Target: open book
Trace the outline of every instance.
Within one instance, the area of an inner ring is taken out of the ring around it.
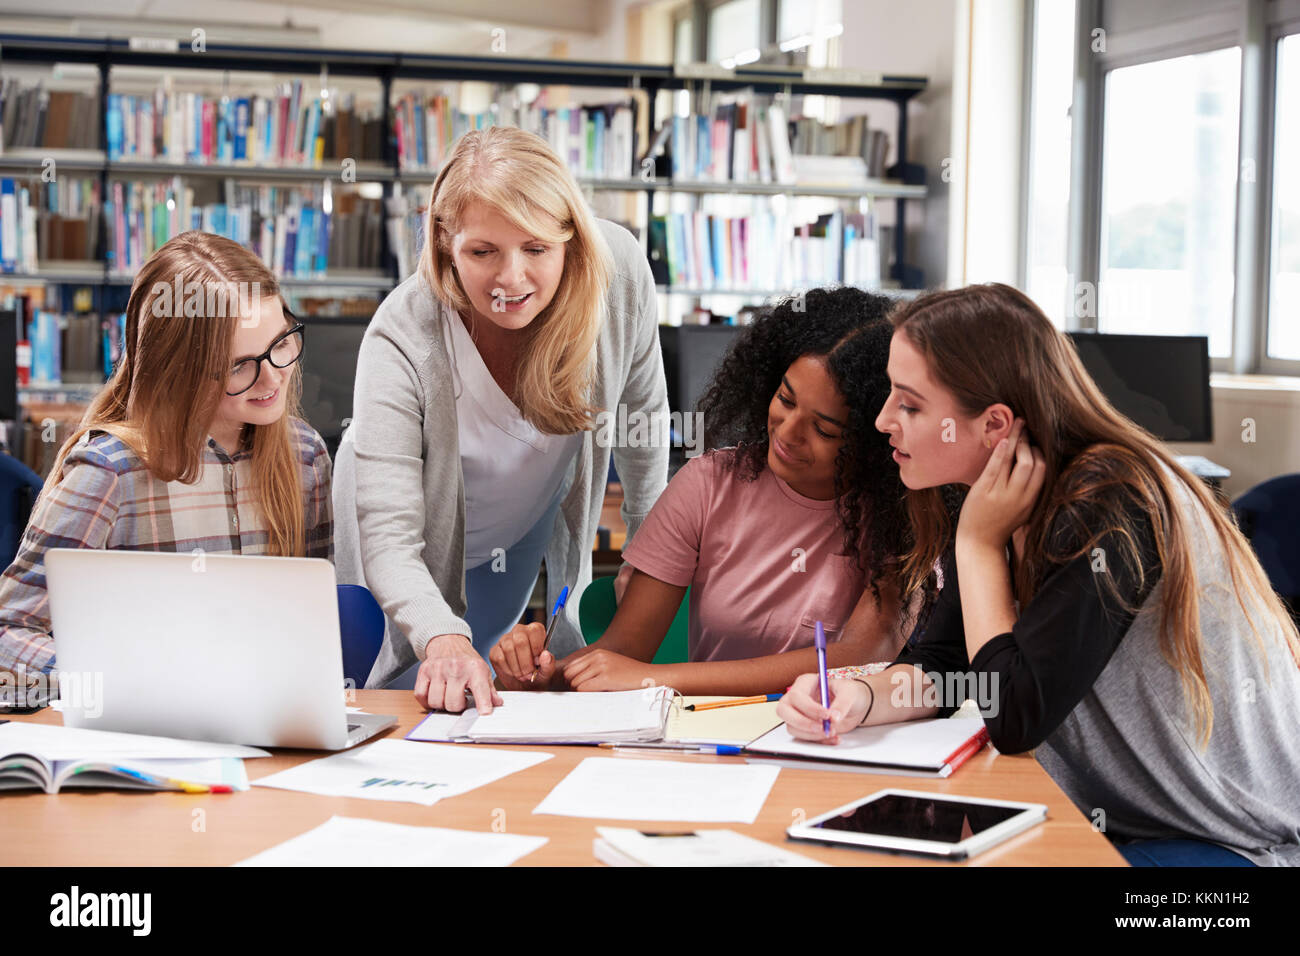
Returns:
[[[225,792],[249,789],[242,758],[269,755],[258,748],[61,727],[56,725],[0,721],[0,790],[36,789],[55,794],[65,787],[85,787],[202,792]]]

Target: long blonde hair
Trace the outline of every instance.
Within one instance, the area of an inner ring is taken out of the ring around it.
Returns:
[[[1144,512],[1151,522],[1164,585],[1159,626],[1161,654],[1178,673],[1203,743],[1208,742],[1213,722],[1213,708],[1203,663],[1199,605],[1202,588],[1216,583],[1198,581],[1192,527],[1199,515],[1186,511],[1180,491],[1189,495],[1223,549],[1236,601],[1259,642],[1256,615],[1275,622],[1296,662],[1300,665],[1300,635],[1241,531],[1204,483],[1182,468],[1155,437],[1118,412],[1088,375],[1073,345],[1026,295],[1006,285],[990,284],[932,293],[901,306],[889,316],[895,328],[925,357],[932,377],[950,391],[968,415],[977,415],[993,404],[1004,403],[1019,417],[1047,463],[1043,491],[1028,521],[1023,560],[1017,563],[1013,582],[1016,599],[1025,607],[1052,567],[1090,553],[1098,540],[1112,532],[1123,544],[1123,557],[1141,582],[1143,571],[1133,511]],[[939,488],[908,491],[907,502],[917,542],[903,569],[909,592],[919,586],[953,539],[952,525]],[[1112,594],[1119,599],[1113,575],[1101,575]]]
[[[610,253],[574,179],[543,138],[517,128],[496,126],[468,132],[459,139],[433,185],[427,213],[425,240],[419,268],[437,298],[463,314],[472,308],[452,261],[451,244],[469,204],[482,201],[497,210],[517,228],[547,242],[565,244],[564,270],[552,302],[528,325],[528,337],[517,368],[516,402],[523,417],[545,434],[569,434],[588,429],[597,410],[589,401],[595,372],[594,351],[603,318],[605,296],[613,271]]]
[[[231,368],[233,334],[246,310],[259,308],[260,299],[281,294],[276,277],[253,253],[231,240],[199,231],[186,231],[167,242],[139,269],[128,300],[122,356],[110,380],[91,402],[78,427],[62,445],[45,488],[58,485],[67,456],[83,435],[93,430],[109,432],[131,446],[157,480],[192,483],[199,478],[204,440],[222,399]],[[254,484],[268,530],[268,553],[281,556],[305,555],[305,517],[300,472],[291,434],[290,416],[300,415],[301,365],[295,365],[285,390],[286,413],[271,426],[250,425]]]

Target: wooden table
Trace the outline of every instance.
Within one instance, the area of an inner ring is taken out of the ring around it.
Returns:
[[[637,760],[647,756],[585,747],[549,747],[554,758],[466,794],[444,799],[434,806],[331,797],[259,787],[240,794],[195,794],[69,790],[55,796],[26,791],[0,795],[0,865],[157,866],[232,864],[315,827],[337,814],[406,824],[548,836],[549,842],[520,861],[522,865],[595,865],[592,848],[596,824],[631,827],[642,824],[532,814],[533,807],[584,758],[595,755]],[[964,864],[938,863],[943,866],[1122,866],[1125,862],[1032,758],[1003,756],[987,748],[946,779],[782,769],[754,825],[701,823],[701,827],[729,828],[833,864],[907,866],[934,864],[919,858],[785,841],[784,829],[801,817],[808,818],[887,786],[1047,804],[1048,820]],[[398,715],[398,727],[386,733],[395,738],[408,732],[424,715],[409,691],[361,690],[355,703],[368,712]],[[323,755],[318,752],[281,750],[270,757],[245,761],[250,781]],[[738,762],[738,757],[676,756],[666,753],[648,759]],[[59,723],[59,715],[47,709],[39,714],[11,719]],[[646,827],[660,830],[691,829],[690,824],[643,822]]]

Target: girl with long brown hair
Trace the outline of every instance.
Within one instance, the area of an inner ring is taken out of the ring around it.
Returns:
[[[33,511],[15,559],[0,579],[0,670],[49,670],[55,654],[45,582],[44,555],[49,548],[89,548],[333,558],[329,455],[321,438],[299,415],[304,328],[284,305],[275,277],[253,253],[226,238],[190,230],[168,241],[139,269],[128,300],[122,356],[113,374],[62,447]]]
[[[1155,438],[1115,411],[1085,371],[1072,345],[1025,295],[995,283],[926,295],[896,310],[889,366],[892,391],[876,422],[894,446],[916,538],[904,575],[915,589],[941,561],[943,591],[893,666],[872,678],[833,682],[831,707],[822,708],[814,674],[801,676],[779,708],[795,735],[832,742],[855,726],[948,715],[969,696],[977,701],[994,745],[1004,753],[1031,751],[1078,807],[1137,865],[1297,865],[1300,861],[1300,646],[1295,625],[1233,520],[1205,486],[1181,467]],[[952,485],[968,488],[954,529],[939,490]],[[833,721],[832,735],[823,738],[821,719]]]

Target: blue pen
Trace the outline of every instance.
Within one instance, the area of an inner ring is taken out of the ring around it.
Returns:
[[[566,604],[569,593],[569,587],[565,586],[562,590],[553,608],[551,620],[547,628],[543,647],[539,655],[547,650],[559,614],[561,610]],[[530,675],[529,682],[534,683],[538,671],[534,671],[532,675]]]
[[[818,656],[821,701],[824,708],[829,708],[829,701],[826,654],[826,639],[822,622],[818,619],[815,626],[815,644]],[[829,736],[831,731],[829,719],[823,719],[823,726],[824,736]]]
[[[667,752],[681,754],[705,754],[723,756],[741,756],[744,752],[744,747],[736,745],[677,745],[670,743],[659,745],[646,745],[638,746],[634,744],[628,745],[609,743],[602,743],[598,745],[603,748],[629,752],[656,753]]]

